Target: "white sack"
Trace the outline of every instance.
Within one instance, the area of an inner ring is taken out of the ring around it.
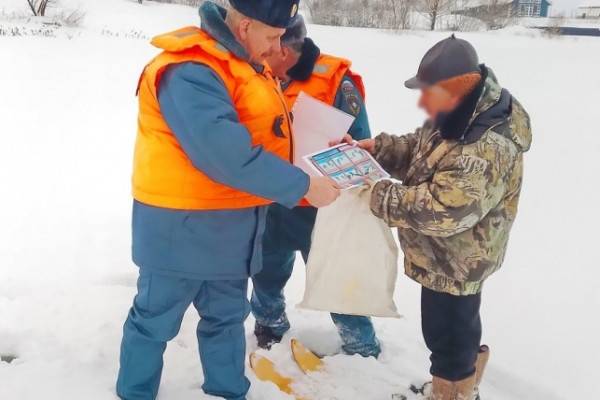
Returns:
[[[366,186],[345,190],[335,203],[318,211],[307,269],[306,285],[304,299],[298,306],[302,308],[352,315],[387,317],[399,317],[393,298],[397,274],[398,249],[390,229],[381,219],[375,217],[370,210],[370,189]]]

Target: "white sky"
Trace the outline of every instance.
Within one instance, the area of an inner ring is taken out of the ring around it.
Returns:
[[[552,16],[553,15],[561,12],[565,12],[566,16],[570,16],[571,11],[573,11],[580,5],[587,0],[549,0],[552,4],[550,11]]]

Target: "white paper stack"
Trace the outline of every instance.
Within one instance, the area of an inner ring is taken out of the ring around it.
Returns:
[[[341,140],[348,131],[352,124],[355,118],[348,114],[316,99],[301,91],[294,105],[292,110],[294,117],[293,127],[294,149],[294,161],[295,165],[302,169],[308,174],[314,176],[319,174],[304,160],[304,156],[311,154],[329,147],[330,142],[336,140]]]

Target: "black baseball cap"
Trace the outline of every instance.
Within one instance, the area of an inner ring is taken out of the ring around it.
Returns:
[[[462,75],[475,72],[481,72],[479,65],[479,59],[476,50],[468,41],[456,38],[454,34],[452,36],[437,43],[426,53],[421,62],[418,69],[417,75],[405,82],[405,86],[410,89],[419,89],[434,85],[439,82]]]

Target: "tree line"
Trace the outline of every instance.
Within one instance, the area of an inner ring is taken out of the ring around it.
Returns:
[[[425,27],[431,30],[439,29],[460,30],[468,30],[476,28],[478,24],[488,29],[495,29],[507,26],[515,16],[511,0],[302,0],[305,7],[309,12],[311,22],[315,24],[404,30]],[[57,0],[26,0],[34,16],[44,16],[48,7]],[[179,4],[191,6],[200,6],[205,0],[152,0],[157,2]],[[223,5],[227,5],[229,0],[210,0]],[[141,5],[144,0],[137,0]]]

